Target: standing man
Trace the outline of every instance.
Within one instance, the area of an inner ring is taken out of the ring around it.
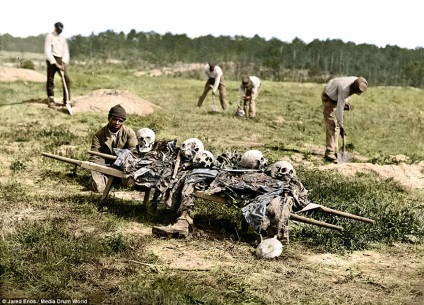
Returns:
[[[93,136],[92,140],[91,151],[114,155],[113,149],[116,148],[127,149],[133,152],[136,152],[136,147],[138,143],[136,133],[131,128],[124,126],[124,122],[126,119],[126,110],[119,104],[111,108],[108,115],[108,124],[101,129]],[[92,186],[93,190],[100,193],[104,191],[107,181],[107,176],[99,172],[93,171],[91,172],[92,180]],[[94,163],[107,166],[112,164],[113,160],[108,160],[96,155],[90,155],[89,161],[94,162]]]
[[[55,73],[63,71],[64,75],[65,82],[67,87],[68,97],[66,97],[66,91],[63,85],[63,104],[65,105],[67,100],[70,101],[70,87],[71,81],[67,74],[66,66],[69,62],[70,58],[68,45],[66,39],[60,35],[63,30],[63,25],[60,21],[54,24],[54,31],[46,36],[45,43],[45,48],[44,48],[47,66],[47,80],[46,87],[49,107],[54,106],[54,79]]]
[[[198,101],[198,107],[201,107],[203,102],[209,92],[212,88],[212,95],[215,95],[217,90],[219,90],[219,97],[222,109],[226,110],[228,106],[226,99],[226,90],[223,73],[222,69],[214,63],[210,61],[205,66],[205,73],[208,78],[204,88],[204,90]]]
[[[329,81],[324,88],[322,95],[323,113],[326,130],[326,147],[325,156],[327,160],[333,162],[337,160],[336,154],[338,151],[338,140],[339,134],[342,138],[347,134],[343,124],[343,114],[344,110],[349,111],[351,106],[347,102],[350,96],[354,94],[360,95],[367,90],[368,83],[364,77],[349,76],[347,77],[343,77],[335,78]]]
[[[261,82],[259,78],[254,76],[243,77],[242,82],[239,88],[239,95],[240,97],[238,106],[241,107],[241,101],[243,101],[243,106],[246,117],[254,118],[256,115],[256,99],[259,95],[261,86]]]

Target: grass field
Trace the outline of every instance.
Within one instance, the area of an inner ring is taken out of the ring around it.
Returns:
[[[130,115],[126,124],[136,130],[147,126],[155,131],[157,139],[177,139],[179,143],[190,137],[198,137],[214,155],[227,148],[243,151],[253,148],[263,151],[271,163],[286,156],[293,159],[301,155],[301,162],[296,162],[296,170],[314,202],[376,220],[375,225],[314,213],[306,216],[345,227],[342,233],[310,225],[291,222],[291,241],[278,259],[271,261],[258,260],[254,255],[255,237],[253,233],[240,231],[241,216],[238,209],[199,200],[193,213],[197,230],[186,240],[159,239],[151,236],[151,226],[171,222],[176,216],[160,207],[156,213],[142,205],[140,194],[129,189],[113,189],[106,210],[98,210],[99,195],[91,193],[89,171],[42,157],[41,152],[57,153],[65,147],[73,147],[66,156],[87,161],[92,134],[107,123],[107,113],[79,113],[75,116],[29,103],[34,99],[43,99],[45,84],[26,82],[0,83],[0,114],[3,122],[0,126],[0,210],[2,214],[0,248],[0,295],[4,298],[51,299],[87,299],[90,304],[408,304],[418,305],[423,299],[423,247],[424,227],[422,189],[409,189],[392,180],[382,180],[376,175],[364,173],[349,177],[302,164],[322,165],[326,162],[309,147],[323,150],[325,138],[320,97],[323,84],[279,83],[264,81],[257,108],[257,118],[250,120],[234,117],[239,80],[226,80],[231,111],[209,114],[212,101],[208,97],[200,110],[195,105],[204,85],[204,80],[158,77],[135,77],[132,69],[114,65],[70,67],[73,96],[84,95],[101,88],[127,90],[159,106],[151,116]],[[412,88],[374,87],[369,79],[371,87],[364,95],[352,97],[353,110],[345,115],[350,151],[356,157],[351,162],[362,160],[384,164],[393,162],[392,155],[407,155],[407,163],[414,164],[424,159],[424,91]]]

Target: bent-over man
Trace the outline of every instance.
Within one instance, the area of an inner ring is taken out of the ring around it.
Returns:
[[[350,96],[354,94],[360,95],[367,90],[368,83],[364,77],[349,76],[344,77],[334,78],[327,83],[322,93],[323,113],[326,130],[326,143],[325,158],[329,161],[333,162],[337,160],[338,142],[339,134],[342,138],[347,134],[343,124],[343,116],[344,110],[349,111],[351,106],[347,102]]]
[[[256,115],[256,100],[260,92],[261,86],[261,82],[259,78],[255,76],[243,77],[243,78],[239,88],[239,106],[241,106],[241,101],[243,101],[243,106],[246,117],[254,118]]]

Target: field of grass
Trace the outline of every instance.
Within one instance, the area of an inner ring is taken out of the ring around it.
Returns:
[[[176,216],[160,207],[156,213],[141,203],[132,190],[113,190],[104,211],[98,209],[99,195],[91,193],[89,171],[42,157],[41,152],[56,153],[65,146],[74,147],[67,156],[87,161],[92,134],[107,123],[107,113],[79,113],[73,117],[50,108],[33,105],[30,100],[45,98],[45,84],[18,81],[13,83],[0,83],[0,141],[0,211],[2,215],[0,246],[0,296],[4,298],[55,299],[88,299],[91,304],[419,304],[423,282],[424,193],[422,189],[408,189],[392,180],[383,180],[371,174],[359,174],[349,177],[298,164],[296,170],[314,202],[377,220],[374,225],[312,212],[306,216],[343,226],[343,233],[301,223],[291,223],[290,244],[284,248],[282,256],[272,261],[259,260],[254,256],[255,236],[250,232],[240,232],[241,215],[238,209],[199,200],[193,213],[197,230],[186,240],[159,239],[150,235],[152,225],[167,224]],[[299,153],[309,162],[323,164],[323,159],[307,149],[311,146],[323,149],[325,138],[320,97],[323,84],[277,83],[264,81],[257,108],[257,118],[250,120],[234,117],[239,80],[226,80],[231,111],[210,114],[212,100],[208,97],[200,110],[195,105],[204,85],[204,80],[157,77],[135,77],[132,68],[105,64],[70,68],[73,96],[84,95],[98,89],[127,90],[159,106],[151,116],[130,115],[126,124],[134,129],[149,127],[155,131],[157,139],[177,139],[179,143],[190,137],[199,137],[209,150],[218,155],[224,149],[243,151],[253,148],[263,151],[270,162]],[[410,164],[424,160],[424,91],[412,88],[374,87],[369,79],[371,87],[364,95],[352,97],[353,110],[345,115],[350,151],[372,162],[389,163],[392,155],[405,154]],[[178,261],[193,262],[192,268],[182,268]],[[113,193],[130,194],[122,198]]]

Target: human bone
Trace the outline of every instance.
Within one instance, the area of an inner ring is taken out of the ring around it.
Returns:
[[[197,138],[189,138],[182,143],[181,152],[184,157],[190,160],[192,160],[197,152],[199,151],[203,151],[204,150],[204,146],[202,142]]]
[[[277,236],[272,237],[274,238],[269,238],[262,241],[257,247],[255,253],[257,257],[266,259],[270,259],[278,257],[282,254],[283,249],[283,245],[282,244],[277,238]]]
[[[149,152],[152,148],[155,141],[155,135],[154,131],[148,128],[142,128],[138,130],[136,135],[138,140],[138,148],[139,152]]]
[[[245,116],[245,111],[240,107],[239,107],[236,112],[236,116],[242,117]]]
[[[193,166],[203,168],[213,167],[212,166],[214,162],[214,158],[213,154],[210,151],[204,150],[200,151],[198,151],[195,155],[193,159]]]
[[[284,161],[278,161],[274,163],[270,166],[270,173],[272,178],[279,179],[284,179],[293,178],[296,174],[294,169],[291,163],[287,161],[283,160]]]
[[[267,165],[268,161],[259,150],[249,150],[242,154],[239,164],[240,167],[250,169],[259,169]]]

